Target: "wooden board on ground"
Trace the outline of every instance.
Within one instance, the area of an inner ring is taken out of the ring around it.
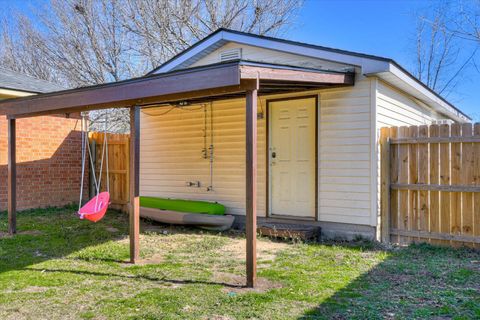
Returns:
[[[316,226],[312,226],[296,224],[288,224],[268,223],[264,223],[257,228],[257,232],[261,235],[276,238],[296,239],[307,240],[320,240],[321,228]]]

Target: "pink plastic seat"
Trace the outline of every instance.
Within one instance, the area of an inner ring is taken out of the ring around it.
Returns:
[[[108,208],[110,201],[110,196],[109,192],[102,192],[87,202],[78,212],[80,219],[86,219],[93,222],[96,222],[102,219],[106,212]]]

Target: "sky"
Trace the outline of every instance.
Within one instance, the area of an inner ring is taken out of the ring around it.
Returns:
[[[298,41],[364,53],[391,58],[410,71],[414,70],[416,14],[432,5],[433,1],[395,0],[359,0],[355,1],[341,0],[307,0],[305,6],[301,12],[299,21],[283,37]],[[466,73],[464,78],[447,99],[476,121],[480,121],[480,74],[475,70]]]
[[[423,10],[434,2],[425,0],[420,1],[414,0],[306,0],[305,4],[293,26],[286,32],[281,37],[297,41],[392,58],[408,70],[413,70],[415,57],[415,44],[416,12]],[[480,75],[477,71],[467,72],[465,78],[447,98],[451,102],[475,120],[480,122]],[[46,0],[0,0],[0,8],[15,9],[28,13],[30,6],[38,7]]]

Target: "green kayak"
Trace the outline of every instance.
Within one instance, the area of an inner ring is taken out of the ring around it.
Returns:
[[[160,198],[154,197],[150,197],[140,196],[140,206],[142,207],[173,211],[193,213],[207,214],[212,215],[225,215],[225,208],[222,204],[204,201],[185,200],[179,199]]]

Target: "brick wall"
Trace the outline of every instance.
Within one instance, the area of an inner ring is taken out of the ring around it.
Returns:
[[[80,120],[73,118],[68,119],[63,117],[45,116],[17,120],[17,206],[19,210],[31,208],[54,206],[60,206],[78,201],[81,175],[81,143]],[[5,118],[0,118],[0,211],[6,210],[7,206],[7,122]],[[88,187],[88,178],[84,181]]]

